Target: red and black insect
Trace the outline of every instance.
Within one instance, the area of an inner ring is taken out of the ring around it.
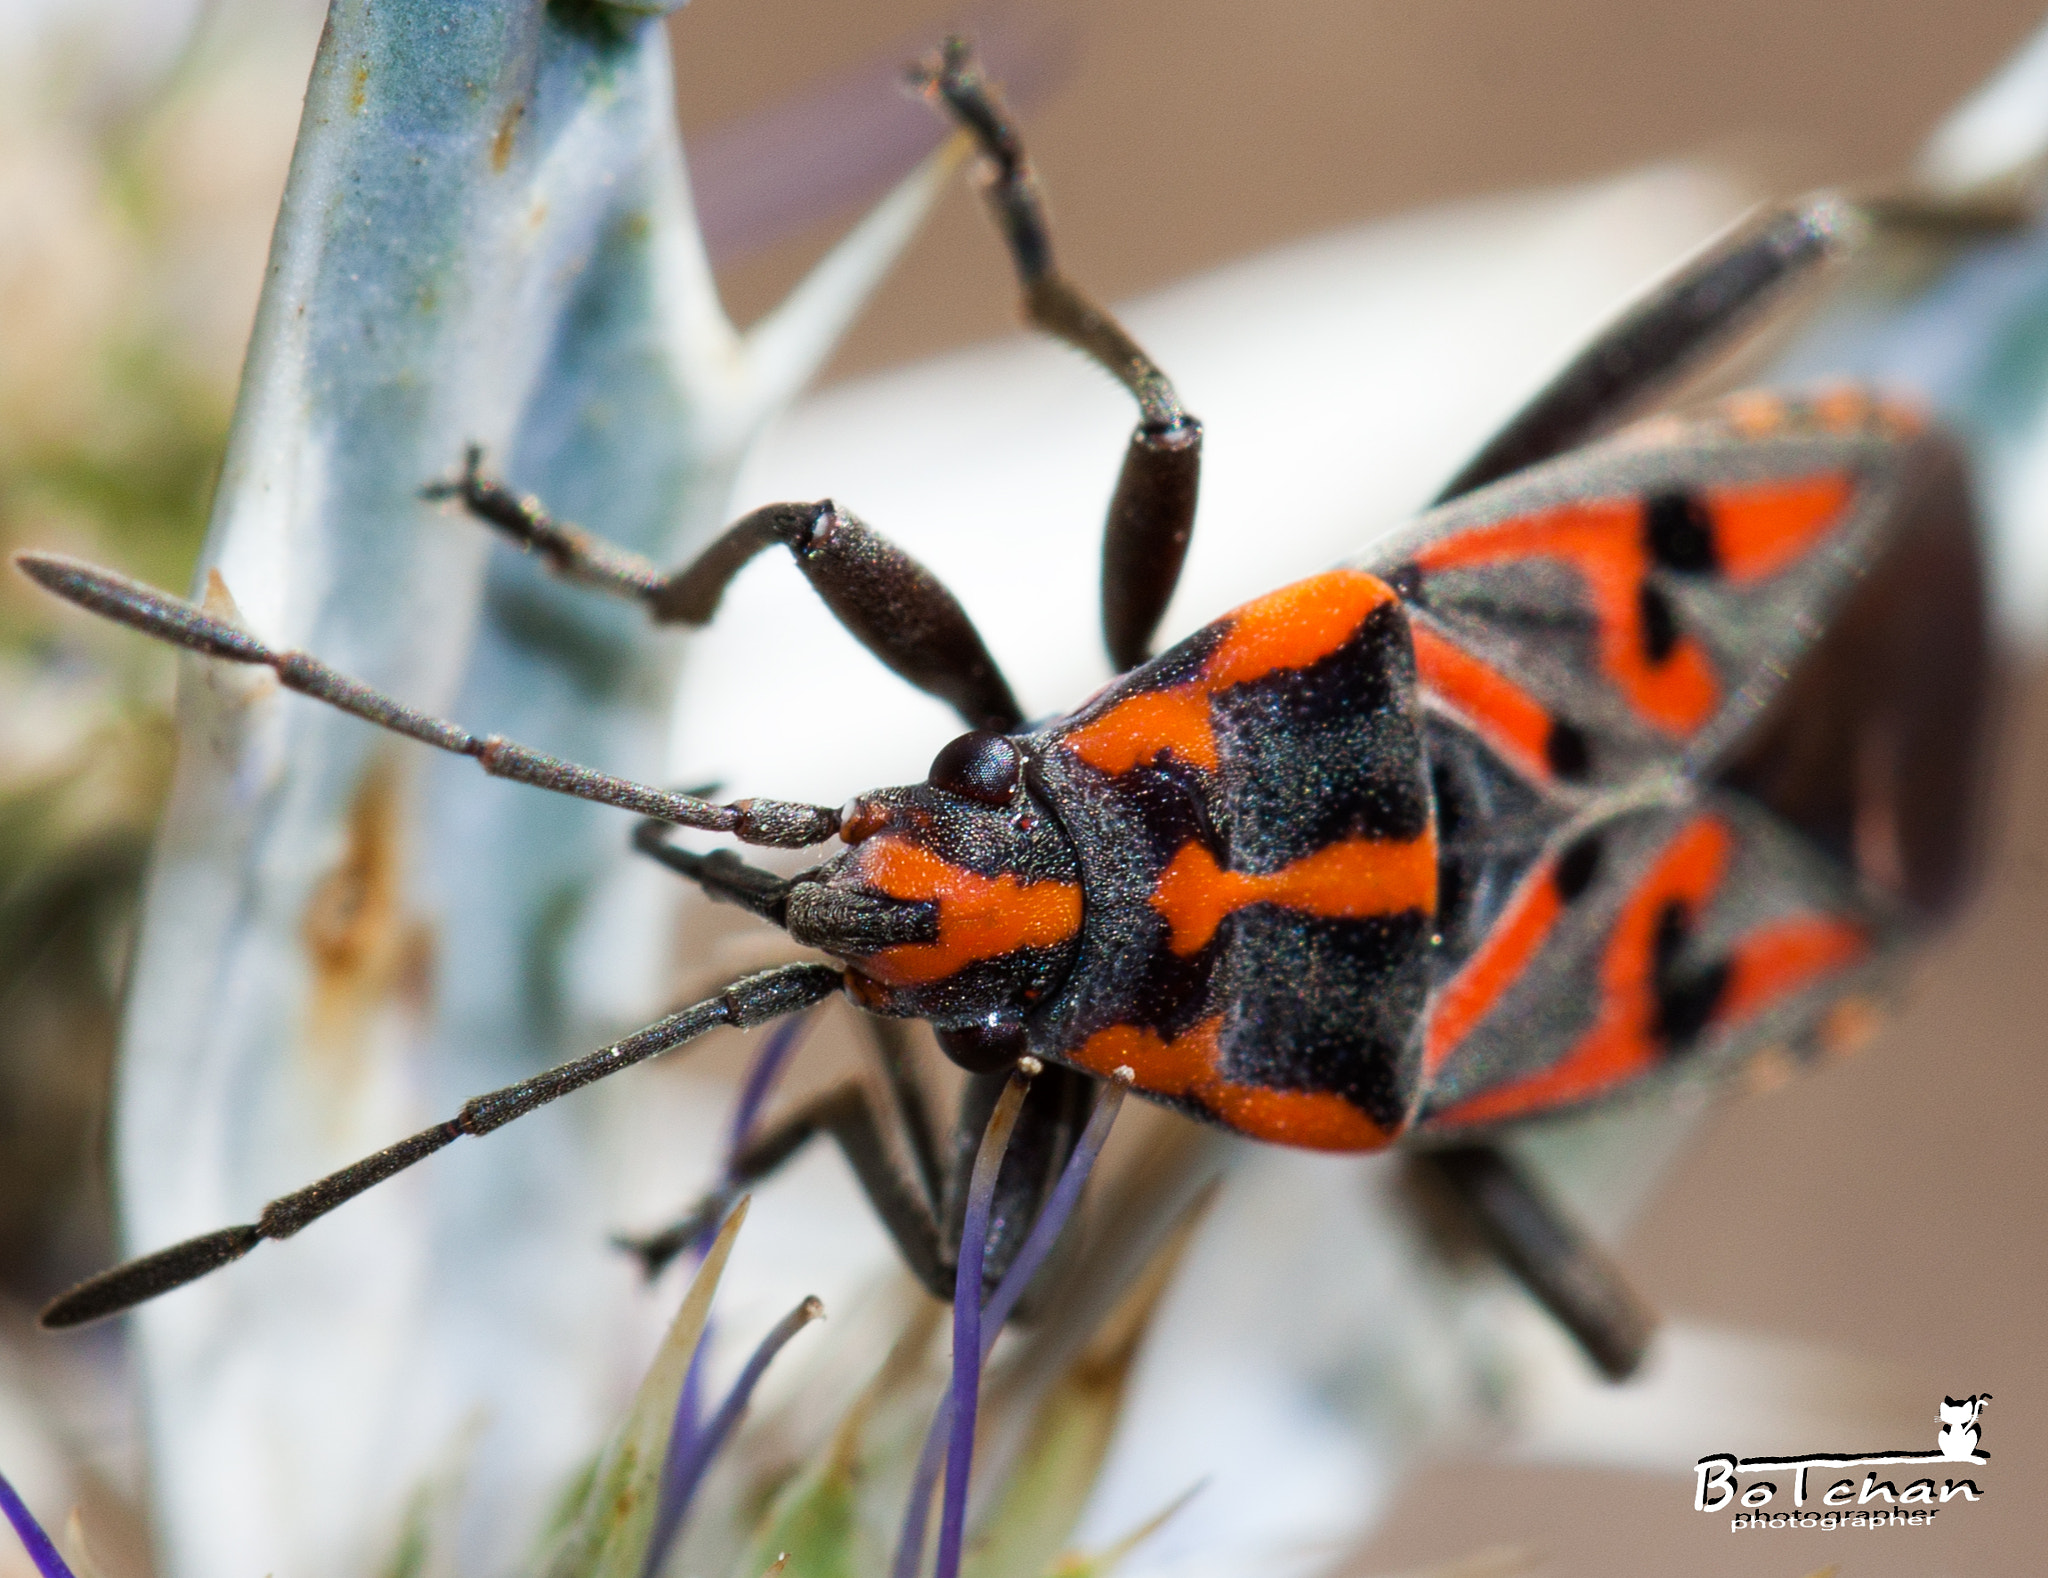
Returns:
[[[1506,1259],[1615,1374],[1633,1366],[1648,1329],[1614,1276],[1484,1139],[1494,1126],[1765,1055],[1822,1053],[1847,1037],[1895,953],[1954,902],[1968,868],[1986,665],[1978,563],[1967,490],[1953,448],[1905,409],[1848,388],[1803,398],[1751,395],[1593,440],[1840,247],[1861,221],[1829,200],[1774,214],[1701,257],[1600,337],[1447,487],[1437,510],[1358,561],[1255,599],[1156,657],[1148,654],[1194,522],[1202,431],[1145,353],[1056,269],[1033,177],[997,102],[956,45],[926,84],[978,138],[1032,321],[1092,356],[1131,391],[1142,413],[1110,506],[1103,580],[1106,641],[1121,677],[1070,713],[1030,726],[962,608],[931,575],[831,501],[757,509],[679,573],[667,574],[554,521],[479,473],[434,487],[574,579],[642,601],[657,620],[703,623],[742,564],[780,542],[846,627],[902,677],[955,706],[969,725],[918,784],[860,795],[846,811],[765,800],[722,805],[613,778],[436,720],[154,591],[69,561],[26,555],[22,568],[58,594],[201,653],[274,667],[286,685],[516,779],[642,812],[639,848],[836,960],[764,971],[605,1050],[468,1103],[459,1116],[268,1206],[260,1218],[113,1269],[57,1300],[44,1321],[68,1325],[132,1306],[292,1231],[422,1157],[721,1024],[754,1025],[844,991],[882,1021],[923,1017],[970,1079],[954,1150],[965,1160],[1008,1070],[1027,1054],[1044,1062],[1003,1175],[1018,1230],[1072,1147],[1094,1080],[1113,1076],[1189,1115],[1261,1140],[1346,1152],[1416,1140],[1474,1209]],[[903,1178],[865,1095],[850,1086],[758,1137],[733,1171],[740,1188],[821,1132],[835,1135],[914,1271],[948,1295],[959,1236],[960,1166],[942,1167],[898,1052],[891,1065],[917,1178]],[[665,841],[672,824],[787,848],[841,838],[844,850],[791,879]],[[725,1204],[720,1196],[642,1249],[658,1265]],[[985,1275],[999,1278],[1016,1244],[996,1242]]]

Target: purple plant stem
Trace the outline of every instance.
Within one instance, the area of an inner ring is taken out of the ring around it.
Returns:
[[[642,1569],[642,1578],[656,1578],[706,1471],[738,1423],[767,1367],[796,1333],[823,1314],[823,1305],[815,1296],[807,1297],[777,1324],[757,1347],[719,1409],[702,1430],[692,1431],[687,1439],[672,1436],[663,1468],[661,1494]],[[693,1355],[693,1368],[706,1349],[709,1335],[708,1324]]]
[[[950,1381],[942,1394],[927,1433],[913,1477],[911,1492],[890,1578],[916,1578],[922,1562],[932,1493],[943,1459],[943,1451],[951,1418],[952,1393]]]
[[[708,1345],[700,1335],[678,1395],[667,1452],[671,1458],[690,1449],[701,1427],[704,1416],[704,1385],[702,1372]],[[707,1318],[705,1335],[709,1335],[709,1322]]]
[[[776,1023],[749,1068],[730,1122],[724,1173],[728,1180],[736,1160],[752,1136],[762,1108],[778,1082],[809,1023],[810,1015],[805,1014]]]
[[[61,1557],[53,1543],[4,1475],[0,1475],[0,1505],[42,1578],[76,1578],[67,1564]]]
[[[726,1150],[720,1173],[721,1185],[730,1186],[737,1159],[751,1138],[762,1109],[785,1070],[811,1017],[806,1014],[777,1023],[750,1064],[729,1122]],[[703,1369],[709,1344],[700,1337],[678,1395],[668,1451],[671,1459],[688,1450],[703,1418]],[[699,1261],[707,1253],[720,1224],[714,1223],[705,1230],[692,1252]]]
[[[981,1355],[980,1321],[984,1264],[994,1195],[1004,1156],[1032,1076],[1021,1067],[1007,1083],[984,1132],[972,1173],[956,1269],[952,1401],[935,1578],[957,1578],[964,1539],[964,1525],[978,1403],[978,1377]]]
[[[1130,1082],[1126,1075],[1109,1084],[1099,1096],[1083,1134],[1025,1242],[983,1311],[980,1360],[985,1364],[1012,1310],[1049,1254],[1083,1192],[1127,1092]],[[951,1381],[941,1397],[921,1452],[891,1578],[915,1578],[923,1551],[930,1501],[950,1423],[953,1392]]]
[[[1128,1079],[1109,1080],[1097,1099],[1083,1133],[1016,1258],[999,1283],[982,1314],[981,1362],[985,1364],[1011,1312],[1052,1250],[1082,1194],[1128,1091]]]

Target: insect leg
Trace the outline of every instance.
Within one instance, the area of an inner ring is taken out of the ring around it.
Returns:
[[[935,1131],[926,1090],[914,1074],[911,1051],[902,1021],[864,1013],[859,1019],[872,1037],[874,1050],[889,1090],[919,1182],[935,1211],[945,1189],[934,1135]]]
[[[700,627],[710,622],[729,582],[755,556],[778,543],[788,547],[807,580],[848,632],[901,678],[955,707],[971,727],[1007,731],[1022,719],[1012,693],[968,615],[941,581],[905,552],[829,501],[771,504],[741,517],[689,564],[672,573],[547,515],[536,500],[519,496],[481,472],[481,450],[470,447],[461,477],[422,489],[426,499],[458,498],[469,512],[544,559],[552,570],[566,578],[643,603],[654,621]]]
[[[1106,645],[1119,672],[1142,662],[1179,577],[1192,530],[1199,482],[1202,425],[1185,410],[1167,377],[1113,316],[1058,270],[1037,183],[1016,130],[963,40],[955,38],[913,79],[975,136],[993,172],[986,194],[1020,277],[1027,315],[1033,324],[1085,353],[1124,385],[1139,404],[1141,419],[1132,436],[1109,510],[1103,563],[1103,614]]]
[[[937,1297],[950,1298],[953,1279],[952,1264],[942,1258],[932,1201],[897,1168],[883,1133],[883,1123],[864,1088],[849,1082],[810,1102],[751,1140],[735,1157],[727,1178],[674,1224],[648,1237],[619,1241],[641,1259],[651,1277],[722,1218],[744,1190],[780,1169],[815,1138],[828,1134],[837,1142],[863,1191],[912,1273]]]
[[[1609,324],[1481,448],[1437,495],[1438,505],[1586,442],[1752,323],[1782,290],[1844,251],[1857,237],[1862,224],[1845,202],[1824,194],[1772,212],[1691,260]]]
[[[666,842],[668,823],[652,818],[641,821],[632,837],[635,850],[696,883],[713,900],[741,907],[780,927],[785,924],[785,904],[792,880],[748,864],[728,849],[701,853]]]
[[[936,940],[939,920],[931,907],[813,887],[815,902],[793,925],[787,911],[788,900],[801,878],[785,879],[746,864],[728,850],[702,854],[665,843],[661,835],[663,823],[643,823],[636,834],[636,848],[697,883],[712,900],[732,903],[788,930],[797,941],[834,951],[843,945],[864,944],[873,949]]]
[[[832,966],[802,962],[764,971],[731,984],[716,996],[680,1010],[618,1042],[511,1085],[471,1098],[453,1117],[266,1204],[254,1223],[220,1229],[104,1271],[60,1296],[41,1313],[41,1324],[53,1328],[77,1325],[117,1313],[190,1282],[242,1257],[263,1240],[287,1238],[351,1199],[467,1135],[481,1136],[560,1097],[692,1040],[719,1026],[750,1027],[815,1005],[841,988],[841,972]]]
[[[465,451],[462,470],[454,479],[432,482],[419,489],[419,497],[430,502],[457,500],[472,515],[528,551],[538,554],[555,575],[630,600],[648,600],[668,578],[652,561],[550,516],[536,497],[519,495],[483,472],[484,448],[472,443]]]
[[[664,822],[728,834],[753,845],[800,848],[821,842],[838,831],[838,809],[765,799],[744,800],[725,805],[600,773],[496,736],[476,736],[450,722],[416,710],[302,652],[274,650],[243,629],[216,618],[196,606],[109,571],[56,555],[21,553],[16,566],[47,589],[95,613],[133,627],[156,638],[216,659],[271,667],[283,685],[377,725],[451,753],[474,758],[487,773],[635,812]]]
[[[1624,1380],[1640,1366],[1657,1323],[1655,1315],[1632,1290],[1613,1261],[1573,1227],[1531,1177],[1498,1149],[1485,1145],[1459,1145],[1416,1153],[1415,1164],[1435,1174],[1461,1203],[1491,1249],[1537,1301],[1562,1323],[1604,1375],[1614,1381]]]
[[[863,1013],[857,1016],[881,1067],[914,1169],[914,1188],[900,1177],[880,1136],[884,1126],[859,1084],[849,1084],[814,1103],[767,1133],[749,1138],[728,1168],[726,1178],[674,1224],[650,1236],[617,1240],[641,1258],[651,1278],[670,1260],[721,1220],[744,1187],[772,1173],[820,1132],[833,1134],[882,1221],[913,1268],[929,1265],[940,1268],[931,1276],[919,1275],[938,1297],[948,1297],[952,1272],[938,1252],[936,1213],[942,1185],[926,1094],[913,1073],[900,1022]]]

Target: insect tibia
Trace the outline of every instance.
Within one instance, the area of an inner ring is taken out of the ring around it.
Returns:
[[[522,497],[484,475],[482,446],[472,444],[467,448],[462,471],[455,480],[430,483],[419,490],[419,498],[430,503],[459,498],[468,511],[522,547],[541,554],[555,571],[598,587],[640,597],[652,596],[664,582],[659,570],[641,556],[611,546],[548,516],[534,499]]]

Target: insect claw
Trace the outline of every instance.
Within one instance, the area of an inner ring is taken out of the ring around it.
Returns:
[[[683,1218],[658,1232],[642,1235],[616,1234],[611,1237],[612,1245],[638,1259],[647,1282],[653,1282],[676,1257],[721,1223],[734,1202],[733,1191],[719,1190],[709,1195]]]
[[[653,1283],[690,1241],[680,1226],[642,1237],[620,1234],[611,1235],[610,1243],[639,1262],[641,1273],[646,1282]]]
[[[485,451],[482,445],[472,442],[465,447],[463,465],[460,475],[452,480],[439,480],[425,484],[419,490],[418,497],[429,502],[437,502],[456,497],[470,498],[484,486],[481,469]]]

